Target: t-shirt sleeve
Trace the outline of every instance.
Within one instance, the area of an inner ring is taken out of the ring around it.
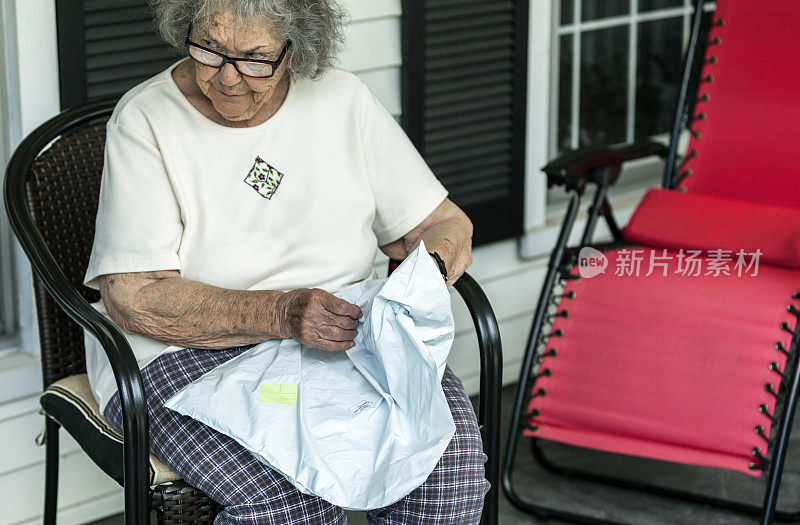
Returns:
[[[94,242],[84,283],[91,288],[98,289],[97,277],[107,274],[181,269],[178,251],[183,231],[180,209],[165,168],[161,154],[153,139],[143,133],[111,121],[107,127],[105,154]]]
[[[402,237],[421,223],[447,196],[447,191],[437,179],[394,118],[364,85],[361,103],[362,144],[376,205],[376,213],[372,228],[380,245],[385,245]]]

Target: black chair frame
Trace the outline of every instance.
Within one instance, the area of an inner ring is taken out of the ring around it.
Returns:
[[[693,105],[693,76],[699,76],[697,66],[705,51],[703,36],[706,31],[702,26],[704,0],[697,0],[670,141],[668,148],[652,141],[611,148],[586,148],[566,153],[543,168],[550,186],[563,186],[571,193],[567,209],[555,247],[550,256],[548,268],[537,305],[518,382],[502,474],[504,492],[513,505],[542,519],[552,518],[577,523],[618,523],[535,503],[521,496],[514,484],[513,475],[516,454],[523,432],[528,426],[527,408],[535,390],[536,378],[534,372],[540,344],[550,336],[544,332],[548,310],[555,299],[553,292],[556,284],[569,278],[580,248],[592,244],[598,220],[603,217],[614,240],[610,246],[625,244],[607,196],[609,188],[617,181],[623,162],[651,155],[658,155],[666,159],[662,185],[666,189],[675,189],[686,175],[681,173],[682,166],[676,156],[680,134],[691,122],[686,116]],[[800,512],[779,512],[776,508],[779,489],[800,387],[800,369],[798,355],[800,344],[800,321],[792,329],[785,322],[780,328],[792,334],[789,356],[779,392],[774,425],[778,434],[771,439],[764,475],[767,480],[762,506],[750,505],[727,499],[698,494],[558,465],[547,456],[538,438],[530,438],[534,459],[547,471],[590,481],[714,506],[752,515],[760,515],[761,523],[768,524],[775,520],[800,521]],[[567,248],[567,244],[578,214],[584,192],[591,183],[596,186],[579,246]],[[756,462],[750,468],[761,468]]]
[[[116,100],[102,100],[67,110],[38,127],[17,148],[7,168],[4,189],[6,210],[13,230],[31,264],[33,271],[59,306],[77,323],[98,339],[108,358],[114,373],[122,404],[124,439],[124,493],[126,525],[145,525],[150,523],[150,510],[160,505],[160,495],[149,489],[149,438],[144,389],[137,362],[125,337],[115,325],[95,310],[73,286],[52,254],[32,217],[26,201],[26,185],[32,162],[58,137],[87,125],[109,119]],[[476,329],[480,356],[480,392],[478,420],[487,460],[485,473],[492,487],[485,498],[482,524],[497,525],[500,463],[499,452],[500,430],[500,394],[502,386],[502,352],[498,324],[488,299],[476,281],[465,273],[454,286],[467,305]],[[58,467],[58,432],[60,425],[50,417],[46,417],[46,439],[45,524],[54,524],[56,520]]]

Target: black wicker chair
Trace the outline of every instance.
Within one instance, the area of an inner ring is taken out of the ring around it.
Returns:
[[[125,487],[125,524],[149,524],[151,510],[155,510],[160,524],[212,522],[221,507],[198,489],[190,486],[149,452],[148,429],[141,374],[128,342],[117,327],[88,304],[99,299],[98,293],[81,285],[92,245],[103,160],[105,125],[116,102],[108,99],[68,110],[41,125],[20,144],[8,165],[4,187],[6,208],[13,229],[32,265],[39,324],[44,391],[40,399],[45,412],[46,470],[44,524],[56,523],[58,466],[58,430],[63,426],[106,473]],[[482,523],[497,524],[500,400],[502,361],[498,325],[485,295],[470,275],[464,275],[454,286],[466,302],[476,327],[481,359],[479,423],[488,460],[485,470],[493,488],[486,497]],[[82,326],[100,341],[113,368],[123,407],[124,438],[111,428],[101,415],[90,391],[86,374]]]

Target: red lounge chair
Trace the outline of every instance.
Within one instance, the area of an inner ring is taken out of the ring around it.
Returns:
[[[558,469],[543,453],[542,439],[603,451],[686,464],[729,469],[767,479],[763,507],[697,495],[691,499],[761,515],[762,524],[773,520],[798,389],[800,291],[800,28],[800,2],[793,0],[748,1],[718,0],[706,37],[701,30],[703,0],[697,7],[669,150],[653,143],[601,150],[578,150],[554,161],[544,168],[550,185],[563,185],[573,193],[539,301],[519,383],[503,475],[504,489],[514,505],[545,518],[597,522],[601,520],[532,503],[512,481],[516,449],[522,435],[533,438],[534,452],[545,468]],[[659,153],[667,157],[663,186],[648,191],[625,229],[617,228],[605,193],[618,177],[623,160]],[[583,194],[588,185],[597,187],[580,247],[565,248]],[[590,247],[598,217],[605,217],[615,241]],[[677,141],[685,124],[691,136],[683,159],[676,159]],[[572,474],[619,485],[622,479],[572,470]],[[676,490],[648,486],[645,490],[679,496]],[[776,514],[783,519],[800,519],[797,512]],[[693,89],[692,71],[701,76]]]

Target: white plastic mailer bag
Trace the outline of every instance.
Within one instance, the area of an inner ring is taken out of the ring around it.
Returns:
[[[440,383],[454,334],[450,296],[438,269],[422,244],[386,279],[366,281],[335,295],[360,306],[364,312],[353,348],[346,352],[333,352],[305,347],[292,338],[262,343],[200,377],[167,401],[165,407],[191,417],[231,437],[283,475],[301,491],[347,509],[362,510],[381,508],[397,501],[422,484],[436,466],[456,429]]]

